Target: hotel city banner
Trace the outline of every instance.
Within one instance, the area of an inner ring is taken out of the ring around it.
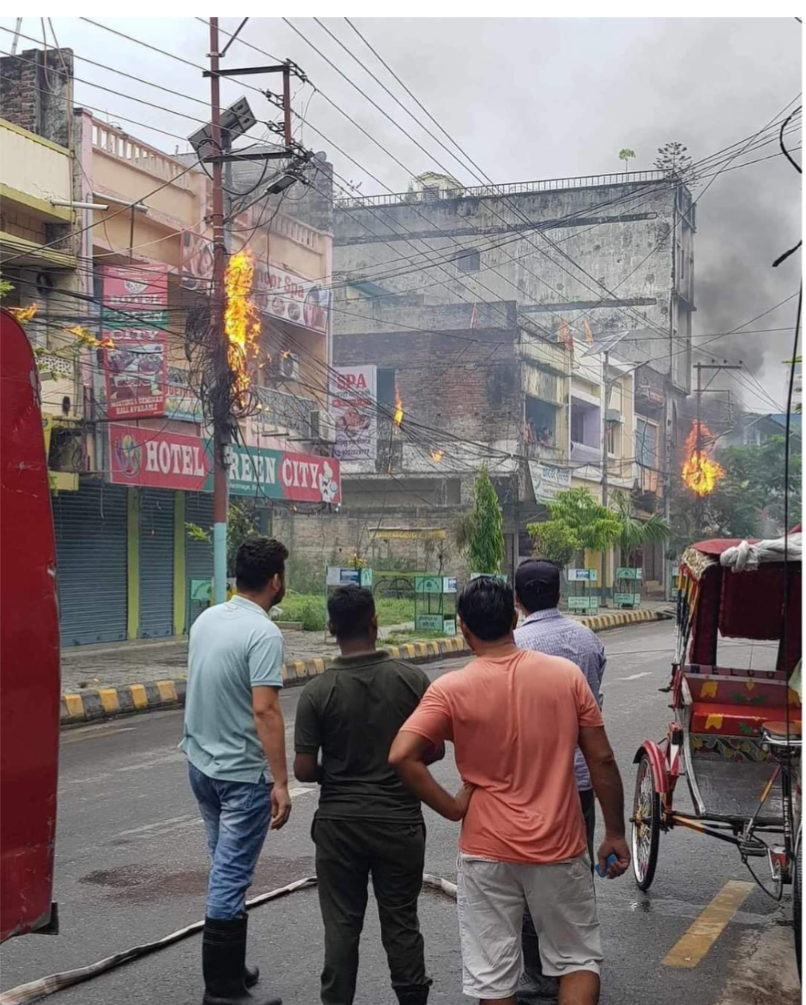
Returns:
[[[283,499],[294,501],[341,504],[340,462],[333,458],[262,448],[232,445],[229,452],[229,490],[232,495],[249,496],[257,500],[262,498]],[[212,475],[205,490],[212,491]],[[213,448],[208,440],[208,452]]]
[[[109,480],[115,484],[206,492],[213,492],[213,462],[211,439],[121,423],[109,423]],[[232,445],[229,449],[229,490],[231,495],[305,502],[340,504],[342,499],[339,461],[328,457],[261,448]]]
[[[204,440],[200,437],[174,433],[169,431],[119,423],[109,423],[109,479],[112,483],[134,486],[144,486],[191,491],[208,491],[206,483],[211,472],[211,459]]]

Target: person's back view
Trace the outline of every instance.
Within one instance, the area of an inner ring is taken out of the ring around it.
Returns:
[[[602,950],[583,821],[574,774],[574,751],[578,742],[584,753],[605,818],[606,834],[598,852],[600,867],[613,878],[626,870],[630,859],[624,836],[622,785],[597,702],[579,668],[565,659],[517,649],[512,633],[517,620],[511,588],[492,577],[480,577],[465,587],[456,603],[463,634],[477,657],[463,670],[445,674],[433,684],[392,745],[390,759],[407,785],[429,806],[450,820],[462,820],[457,890],[465,995],[501,1005],[513,1005],[522,968],[521,925],[527,903],[540,933],[540,951],[545,974],[560,978],[560,1000],[575,1005],[596,1005]],[[438,784],[421,761],[427,745],[451,739],[454,745],[456,764],[465,786],[454,798]]]
[[[322,787],[313,829],[319,897],[325,930],[325,962],[322,978],[322,1000],[325,1005],[350,1005],[355,994],[359,943],[368,897],[368,879],[371,874],[394,991],[402,1005],[426,1005],[430,983],[425,971],[423,942],[417,916],[417,899],[421,889],[426,835],[419,798],[405,788],[388,760],[390,746],[399,729],[416,708],[430,681],[420,668],[392,658],[388,652],[376,649],[377,623],[371,592],[351,585],[335,591],[328,604],[330,627],[343,652],[322,675],[305,686],[297,709],[295,739],[295,775],[301,781],[319,781]]]

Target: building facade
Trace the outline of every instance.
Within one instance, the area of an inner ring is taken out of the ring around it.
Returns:
[[[37,350],[50,446],[63,646],[182,635],[209,601],[212,575],[212,487],[208,387],[212,280],[211,191],[209,177],[192,159],[173,156],[72,104],[72,60],[69,50],[29,51],[3,60],[3,162],[1,170],[3,278],[12,285],[4,305],[37,308],[26,328]],[[323,511],[339,504],[341,487],[326,412],[331,345],[327,297],[332,259],[332,199],[328,199],[329,167],[323,157],[317,161],[317,198],[267,196],[230,219],[231,253],[246,251],[260,331],[247,355],[248,389],[231,437],[230,498],[252,499],[262,528],[270,528],[272,511],[286,509]],[[44,85],[61,86],[59,97]]]
[[[461,189],[449,177],[422,176],[406,194],[344,200],[336,206],[334,264],[334,346],[337,364],[348,361],[388,369],[390,355],[405,356],[408,367],[431,367],[435,374],[460,367],[475,343],[445,343],[423,355],[423,336],[406,323],[442,309],[465,312],[468,335],[473,338],[483,312],[505,321],[523,356],[526,344],[545,361],[535,369],[524,365],[501,386],[513,419],[512,456],[518,471],[518,517],[512,521],[507,565],[530,548],[525,525],[543,517],[553,487],[585,486],[601,501],[611,488],[632,493],[637,515],[667,510],[671,455],[679,436],[678,417],[689,388],[693,291],[693,208],[687,188],[657,171]],[[496,426],[483,397],[474,401],[477,423],[473,433],[489,446]],[[666,571],[662,545],[644,556],[647,579],[661,590]],[[434,425],[448,441],[458,428],[454,415],[439,415]],[[501,367],[501,349],[487,360],[478,357],[477,367],[496,373]],[[412,423],[420,423],[423,405],[418,399],[409,412]],[[363,331],[364,350],[360,361],[356,354],[355,330]],[[391,332],[395,352],[380,333]],[[467,384],[468,408],[473,400],[472,385]]]

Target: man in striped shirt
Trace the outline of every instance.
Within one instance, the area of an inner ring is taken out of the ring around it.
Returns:
[[[577,621],[562,614],[558,608],[560,596],[560,571],[554,563],[540,559],[526,559],[517,569],[515,580],[516,600],[526,619],[514,633],[517,647],[568,659],[577,665],[585,676],[596,700],[602,705],[601,685],[606,661],[603,645],[595,634]],[[558,980],[542,975],[537,936],[528,909],[524,917],[523,935],[524,973],[517,999],[525,1005],[557,999]],[[595,802],[591,779],[582,753],[578,748],[575,755],[575,773],[586,830],[590,860],[594,862]]]

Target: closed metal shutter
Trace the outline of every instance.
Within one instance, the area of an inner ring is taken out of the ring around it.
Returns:
[[[62,646],[118,641],[126,638],[127,628],[127,491],[125,487],[84,480],[78,492],[63,492],[52,498],[57,551],[61,641]]]
[[[189,630],[195,620],[208,606],[208,602],[193,598],[193,581],[212,580],[213,572],[213,504],[212,495],[208,493],[187,493],[185,519],[187,524],[193,525],[208,534],[209,540],[205,541],[188,529],[186,533],[186,567],[188,608],[187,625]]]
[[[172,490],[140,489],[140,605],[139,636],[143,638],[167,637],[173,635],[173,552],[174,530],[174,495]]]

